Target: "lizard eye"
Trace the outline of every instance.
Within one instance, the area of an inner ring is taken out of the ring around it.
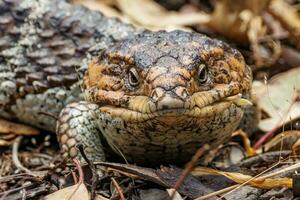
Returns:
[[[198,79],[199,83],[203,84],[207,82],[208,78],[208,71],[206,65],[202,64],[199,66],[198,75]]]
[[[129,71],[129,75],[128,80],[130,85],[134,87],[136,87],[139,83],[139,77],[138,73],[135,68],[131,68]]]

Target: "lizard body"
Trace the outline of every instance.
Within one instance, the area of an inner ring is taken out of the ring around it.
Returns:
[[[205,142],[214,147],[229,140],[231,134],[239,125],[246,109],[233,101],[241,97],[249,99],[252,79],[251,71],[240,53],[225,43],[200,34],[180,31],[167,32],[163,31],[155,32],[137,29],[113,19],[106,18],[102,14],[61,1],[40,0],[36,1],[25,0],[22,4],[2,0],[0,4],[1,13],[0,28],[4,31],[0,38],[0,109],[2,117],[19,121],[52,131],[56,131],[65,157],[75,157],[79,155],[75,144],[82,143],[88,156],[92,159],[103,160],[105,156],[102,144],[104,140],[116,153],[121,154],[131,161],[142,163],[171,163],[187,161]],[[49,112],[55,115],[60,113],[58,122],[46,116],[41,116],[40,112]]]

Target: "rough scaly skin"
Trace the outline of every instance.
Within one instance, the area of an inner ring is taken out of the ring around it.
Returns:
[[[89,58],[93,55],[97,55],[100,51],[116,41],[133,36],[140,31],[113,19],[109,19],[105,17],[100,13],[91,11],[83,7],[71,5],[61,0],[38,0],[40,1],[30,0],[23,1],[17,0],[0,0],[0,115],[5,118],[16,120],[55,132],[55,120],[51,117],[39,114],[39,112],[48,112],[58,116],[61,110],[69,103],[84,99],[81,90],[80,86],[83,75],[86,69]]]
[[[13,119],[53,131],[55,126],[55,121],[46,116],[42,116],[39,112],[49,112],[56,115],[60,114],[57,124],[57,132],[64,156],[69,157],[79,156],[75,144],[82,143],[88,156],[93,159],[105,159],[102,143],[107,142],[111,148],[131,161],[149,164],[182,162],[188,160],[201,145],[208,143],[214,147],[228,140],[241,121],[245,109],[227,98],[240,94],[249,99],[252,78],[250,70],[240,53],[222,42],[196,33],[188,33],[180,31],[168,32],[152,32],[137,30],[127,25],[112,19],[108,19],[97,13],[59,1],[40,0],[35,3],[26,0],[21,7],[0,0],[0,8],[7,8],[5,12],[1,12],[0,19],[7,15],[11,16],[10,20],[0,20],[0,26],[7,30],[19,28],[19,33],[13,35],[8,31],[1,35],[1,39],[7,36],[11,39],[11,43],[0,46],[0,108],[2,117]],[[24,12],[24,17],[17,21],[13,14],[16,10]]]

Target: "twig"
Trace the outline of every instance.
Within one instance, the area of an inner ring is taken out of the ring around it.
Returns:
[[[174,197],[176,192],[180,187],[190,172],[191,172],[199,158],[208,150],[209,150],[210,146],[207,144],[206,144],[199,148],[195,154],[192,158],[192,160],[187,164],[185,168],[176,182],[174,187],[174,191],[172,193],[169,198],[169,200],[173,200]]]
[[[14,164],[18,169],[27,173],[32,176],[36,177],[39,176],[35,174],[35,173],[23,166],[19,160],[18,155],[18,149],[20,144],[23,137],[22,136],[18,136],[15,140],[13,144],[12,155],[12,159]]]
[[[116,180],[112,177],[111,179],[113,184],[114,185],[116,189],[119,194],[121,200],[125,200],[125,199],[122,188],[120,187]]]
[[[73,161],[79,174],[79,179],[77,185],[77,186],[74,191],[68,199],[69,200],[71,200],[74,195],[79,188],[82,183],[83,185],[84,175],[84,174],[81,167],[80,163],[77,159],[73,159]]]
[[[4,200],[8,198],[6,197],[10,194],[22,191],[23,190],[31,187],[35,185],[34,183],[26,182],[21,186],[16,188],[10,189],[12,190],[5,191],[0,193],[0,198],[1,196],[0,200]]]
[[[205,200],[210,198],[214,196],[220,195],[225,193],[231,191],[241,185],[239,184],[235,184],[237,185],[230,186],[226,188],[216,191],[200,197],[199,197],[194,200]]]
[[[71,171],[71,172],[73,179],[74,183],[77,184],[78,182],[78,180],[75,172],[73,171]]]
[[[248,157],[256,155],[258,153],[251,147],[251,143],[249,138],[246,132],[245,132],[241,129],[238,130],[233,133],[232,132],[232,137],[237,136],[243,137],[242,138],[243,144],[246,151],[246,153]]]
[[[80,145],[77,145],[77,147],[79,150],[83,158],[87,163],[92,172],[91,187],[91,199],[94,199],[96,195],[96,186],[98,178],[98,176],[96,168],[93,162],[90,161],[87,157],[84,151],[83,145],[82,144],[78,144]]]
[[[8,182],[12,180],[15,180],[23,178],[24,179],[28,179],[36,181],[40,181],[39,177],[36,177],[31,175],[27,173],[22,173],[18,174],[9,175],[1,177],[0,178],[0,184],[3,183]]]

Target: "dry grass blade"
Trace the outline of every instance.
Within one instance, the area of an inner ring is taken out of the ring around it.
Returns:
[[[241,185],[237,184],[232,186],[231,186],[211,193],[197,198],[194,200],[206,200],[212,197],[217,196],[223,194],[227,192],[229,192],[235,189]]]
[[[296,158],[297,158],[297,151],[300,147],[300,139],[299,139],[293,144],[292,149],[293,157]]]

